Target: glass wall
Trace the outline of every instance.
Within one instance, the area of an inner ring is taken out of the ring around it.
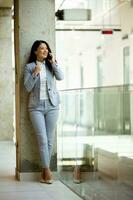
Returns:
[[[61,90],[61,107],[60,116],[58,124],[58,170],[61,181],[86,200],[129,200],[133,199],[133,112],[133,85],[133,58],[132,54],[133,50],[133,24],[132,20],[133,16],[131,1],[109,0],[85,0],[71,1],[66,1],[61,8],[89,8],[92,12],[92,17],[90,21],[61,21],[56,21],[56,57],[64,71],[65,79],[58,85]],[[108,35],[102,35],[102,29],[112,28],[114,34]],[[62,1],[58,0],[58,5]]]
[[[113,200],[111,199],[120,200],[132,200],[133,196],[133,131],[132,127],[133,117],[133,113],[132,104],[130,107],[130,113],[128,107],[129,105],[125,103],[124,99],[127,95],[130,99],[130,103],[133,99],[133,87],[131,86],[122,87],[123,86],[117,87],[105,87],[101,88],[69,90],[63,91],[61,93],[62,102],[61,107],[60,117],[58,125],[58,166],[58,170],[61,181],[86,200]],[[126,119],[128,123],[125,123]]]

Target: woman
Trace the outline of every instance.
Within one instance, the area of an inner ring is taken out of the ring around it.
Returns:
[[[24,74],[24,85],[27,91],[30,93],[29,98],[28,111],[29,109],[30,118],[36,134],[39,146],[40,153],[42,165],[41,182],[50,184],[53,182],[52,175],[49,167],[50,163],[51,156],[54,137],[55,129],[58,117],[59,111],[59,102],[60,104],[59,94],[56,88],[55,80],[63,80],[63,74],[60,68],[57,63],[54,59],[49,46],[47,42],[42,40],[38,40],[33,43],[30,54],[28,64],[26,64]]]

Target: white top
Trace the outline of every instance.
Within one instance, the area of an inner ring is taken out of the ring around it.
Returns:
[[[42,62],[36,61],[38,65],[39,64],[41,68],[40,75],[40,100],[43,100],[48,99],[47,86],[46,70],[45,62],[46,61]]]

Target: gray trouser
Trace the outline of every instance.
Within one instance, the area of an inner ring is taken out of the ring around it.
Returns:
[[[29,109],[30,117],[32,124],[36,134],[39,146],[40,154],[43,168],[49,167],[52,151],[53,142],[54,138],[56,125],[58,117],[59,111],[59,106],[56,106],[56,107],[51,104],[49,100],[42,100],[44,101],[40,101],[40,105],[39,106],[35,108]]]

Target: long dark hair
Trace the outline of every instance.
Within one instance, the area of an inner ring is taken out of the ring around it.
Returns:
[[[48,43],[46,41],[42,40],[36,40],[33,44],[31,48],[30,57],[29,55],[28,62],[26,63],[36,62],[37,58],[35,52],[39,46],[43,43],[45,43],[48,49],[48,52],[51,53],[51,50]],[[48,59],[47,57],[45,61],[46,61],[46,64],[51,72],[52,72],[52,68],[51,64]]]

